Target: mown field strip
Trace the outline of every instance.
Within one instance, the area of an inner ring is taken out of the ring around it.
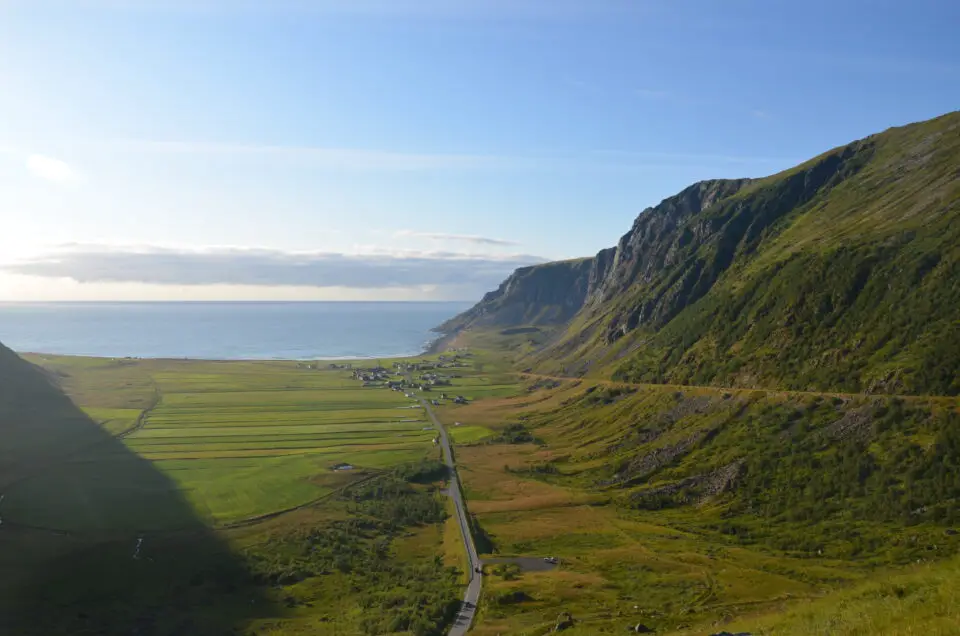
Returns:
[[[153,464],[165,473],[173,474],[185,471],[204,475],[198,478],[205,484],[212,483],[210,475],[221,475],[225,477],[233,477],[252,474],[262,470],[274,476],[282,475],[286,480],[292,474],[311,475],[316,482],[316,471],[323,469],[322,475],[331,477],[342,474],[329,471],[330,462],[334,461],[350,463],[360,467],[373,468],[389,467],[403,462],[416,460],[424,456],[431,446],[419,444],[406,447],[391,447],[380,449],[362,449],[358,451],[346,452],[334,458],[326,457],[322,453],[314,454],[297,454],[263,458],[259,457],[228,457],[212,458],[207,461],[198,461],[188,458],[184,459],[170,458],[157,460]]]
[[[281,449],[304,448],[325,448],[331,445],[350,445],[387,444],[399,441],[406,442],[413,440],[430,440],[435,433],[420,431],[412,431],[388,436],[382,435],[358,436],[321,439],[310,438],[306,439],[296,439],[265,437],[240,440],[234,440],[219,438],[195,438],[182,441],[174,439],[128,440],[126,446],[139,452],[153,452],[163,449],[225,449],[229,448],[244,449]]]
[[[410,402],[395,392],[383,391],[349,392],[345,395],[330,395],[328,391],[287,391],[283,392],[263,391],[242,391],[231,393],[164,393],[163,405],[168,408],[187,407],[199,408],[208,407],[251,407],[262,410],[273,407],[294,408],[306,408],[322,410],[368,409],[376,405],[394,405],[401,406]]]
[[[426,426],[425,421],[404,423],[369,423],[364,426],[331,424],[308,426],[285,426],[281,425],[267,426],[212,427],[198,427],[146,428],[129,437],[130,440],[160,439],[173,438],[181,439],[194,438],[221,437],[227,438],[268,436],[272,437],[307,436],[319,439],[344,435],[386,434],[392,432],[420,431]]]
[[[254,412],[264,412],[275,411],[279,406],[281,411],[298,410],[309,411],[313,405],[284,402],[268,402],[256,405],[239,404],[228,401],[212,401],[208,403],[178,403],[174,404],[164,401],[162,407],[166,410],[177,412],[188,413],[213,408],[231,409],[237,411],[243,411],[250,408]],[[321,402],[324,407],[323,412],[367,411],[371,412],[396,410],[417,405],[413,401],[397,402],[370,402],[366,403],[343,401],[329,401],[325,400]]]
[[[199,460],[233,458],[263,458],[294,455],[331,455],[340,460],[342,455],[353,452],[363,452],[380,450],[393,452],[402,451],[416,451],[422,454],[429,447],[425,444],[406,445],[386,444],[376,444],[366,445],[359,444],[334,447],[285,449],[217,450],[200,451],[196,450],[186,450],[163,452],[151,452],[137,453],[147,459],[153,460],[174,459],[192,459]],[[364,462],[358,461],[358,465],[369,465]]]
[[[300,410],[292,411],[241,409],[222,409],[211,411],[200,409],[184,411],[161,407],[149,414],[148,422],[153,425],[186,425],[198,423],[207,423],[227,426],[248,423],[268,424],[272,422],[284,422],[308,424],[337,423],[358,423],[378,421],[388,422],[424,416],[422,410],[397,408],[368,410],[364,409],[314,412]]]
[[[374,404],[350,403],[336,403],[326,402],[289,404],[280,402],[276,403],[266,403],[254,406],[231,403],[215,403],[200,403],[185,405],[171,405],[164,403],[163,410],[169,413],[175,413],[179,415],[199,414],[213,410],[222,414],[233,413],[249,413],[251,408],[256,412],[291,413],[311,413],[316,417],[327,412],[333,412],[369,410],[399,410],[398,407],[403,405],[378,407]]]
[[[182,440],[187,443],[194,443],[209,439],[216,439],[225,441],[234,440],[279,439],[294,439],[313,440],[321,444],[326,440],[377,437],[393,437],[414,434],[419,434],[428,428],[425,423],[421,422],[403,428],[389,427],[372,427],[347,431],[328,431],[318,430],[302,432],[271,431],[269,426],[259,430],[252,427],[242,427],[221,432],[214,429],[168,429],[159,432],[174,434],[152,435],[147,431],[142,434],[132,435],[127,438],[128,441],[148,443],[169,443],[173,440]],[[190,434],[175,434],[179,431]],[[252,432],[245,431],[250,428]]]
[[[147,419],[146,427],[153,430],[193,430],[205,428],[245,428],[284,429],[292,427],[301,427],[324,428],[331,431],[344,430],[358,430],[368,426],[387,427],[392,426],[409,427],[418,422],[426,422],[421,413],[407,413],[402,416],[380,419],[362,418],[352,419],[344,418],[328,419],[324,418],[304,419],[277,418],[273,417],[244,420],[212,421],[205,418],[181,419]]]
[[[344,386],[325,386],[306,383],[294,384],[287,383],[270,385],[256,382],[252,382],[246,385],[242,384],[228,384],[208,386],[194,385],[179,383],[174,384],[168,383],[160,383],[166,394],[186,394],[203,395],[219,393],[228,394],[256,392],[286,393],[293,392],[322,392],[327,394],[369,392],[380,392],[373,388],[359,388],[354,382]],[[385,388],[380,390],[386,392]]]

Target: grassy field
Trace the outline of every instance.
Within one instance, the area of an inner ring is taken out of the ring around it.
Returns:
[[[456,524],[448,519],[440,484],[422,480],[409,468],[439,457],[432,429],[418,403],[397,392],[362,386],[347,369],[287,362],[221,362],[166,360],[97,359],[33,355],[26,357],[43,372],[29,371],[37,387],[37,404],[61,404],[43,413],[30,403],[11,409],[7,401],[19,402],[17,385],[0,396],[14,429],[2,429],[0,568],[0,633],[194,634],[251,633],[274,635],[407,633],[432,634],[447,621],[463,575],[463,549]],[[483,436],[484,430],[464,428],[472,440]],[[372,619],[371,603],[383,606]],[[28,368],[10,355],[10,365]],[[20,413],[36,413],[19,424]]]
[[[352,481],[350,471],[332,471],[334,464],[354,465],[353,475],[421,459],[433,450],[422,408],[406,409],[413,402],[394,392],[363,388],[346,373],[298,367],[296,363],[244,363],[107,360],[43,356],[32,359],[65,379],[67,391],[87,414],[111,434],[123,434],[123,444],[91,449],[62,465],[22,481],[6,492],[5,512],[23,524],[59,530],[126,528],[145,531],[177,529],[185,521],[149,503],[161,488],[176,488],[190,504],[189,511],[213,525],[228,524],[302,505],[326,495]],[[148,460],[166,480],[141,484],[124,478],[134,457]],[[104,495],[77,497],[77,493],[92,490]],[[98,502],[105,510],[97,510],[90,502]]]

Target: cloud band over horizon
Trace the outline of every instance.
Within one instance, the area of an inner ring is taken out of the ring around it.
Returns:
[[[187,286],[226,285],[266,287],[292,286],[296,287],[372,289],[410,288],[430,289],[437,298],[464,299],[477,297],[497,286],[517,268],[545,261],[540,257],[522,254],[490,254],[440,251],[382,250],[356,254],[335,252],[290,252],[268,249],[238,248],[206,248],[124,247],[78,245],[66,247],[39,258],[0,265],[1,273],[59,279],[69,279],[81,283],[132,283]]]

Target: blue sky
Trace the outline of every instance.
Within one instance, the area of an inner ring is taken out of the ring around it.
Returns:
[[[939,1],[606,0],[0,0],[0,202],[5,230],[0,239],[0,299],[474,299],[517,266],[539,260],[586,256],[615,243],[639,212],[698,179],[769,175],[830,148],[886,128],[943,114],[960,106],[960,3]]]

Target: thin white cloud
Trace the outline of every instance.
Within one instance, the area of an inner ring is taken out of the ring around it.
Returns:
[[[361,248],[356,252],[295,252],[261,248],[215,247],[112,246],[75,244],[62,247],[39,258],[0,265],[0,273],[56,279],[68,279],[82,283],[131,283],[192,286],[207,285],[238,285],[268,287],[286,286],[324,288],[378,289],[424,287],[469,290],[477,296],[495,287],[516,268],[545,261],[537,256],[518,254],[492,254],[461,252],[404,250],[374,246]]]
[[[641,97],[649,99],[664,99],[670,96],[669,92],[665,90],[661,90],[644,88],[645,89],[636,89],[635,94]]]
[[[290,146],[182,141],[124,140],[126,141],[87,142],[80,144],[86,151],[182,156],[204,156],[235,160],[245,158],[270,162],[289,161],[320,170],[333,171],[413,172],[489,170],[498,171],[576,171],[645,170],[690,164],[767,163],[783,164],[788,159],[713,154],[598,150],[591,153],[535,155],[489,155],[465,153],[417,153],[388,150],[301,146]],[[437,234],[436,239],[470,240],[464,236]]]
[[[78,183],[81,179],[80,175],[68,164],[61,160],[43,155],[37,154],[32,154],[26,158],[26,167],[28,171],[36,177],[62,185],[66,185]]]
[[[287,159],[307,162],[318,167],[360,170],[381,170],[412,171],[446,169],[473,169],[518,167],[529,161],[521,158],[471,154],[445,153],[413,153],[374,149],[298,146],[289,146],[181,141],[128,140],[104,143],[105,149],[121,152],[185,155],[213,155],[239,157],[264,157],[272,160]]]
[[[483,245],[502,246],[518,246],[519,242],[504,239],[487,237],[476,235],[470,235],[430,232],[425,232],[410,230],[401,230],[395,233],[395,237],[401,237],[422,238],[440,241],[452,241],[465,242]]]

